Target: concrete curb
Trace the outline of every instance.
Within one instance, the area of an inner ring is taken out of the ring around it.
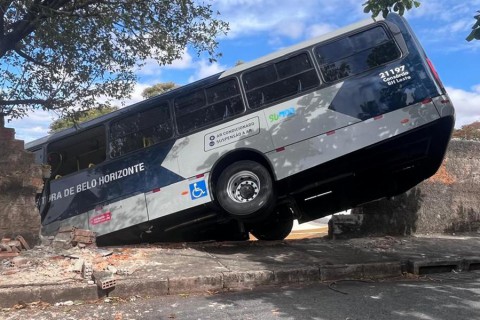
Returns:
[[[470,257],[461,259],[433,259],[397,261],[355,264],[308,266],[300,268],[272,270],[262,270],[235,272],[224,272],[211,275],[205,275],[189,277],[153,278],[118,279],[116,287],[101,291],[96,285],[88,285],[83,283],[39,285],[31,285],[15,288],[0,288],[0,307],[10,307],[20,302],[28,303],[41,300],[50,303],[72,300],[94,300],[107,296],[113,297],[148,296],[183,294],[199,292],[217,292],[226,290],[250,288],[268,285],[290,284],[303,282],[330,281],[349,279],[381,279],[401,276],[403,272],[410,272],[418,275],[427,273],[457,271],[467,271],[480,270],[480,257]]]

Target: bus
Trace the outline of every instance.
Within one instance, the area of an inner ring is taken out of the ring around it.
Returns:
[[[35,153],[36,162],[50,165],[51,173],[38,200],[43,235],[52,235],[63,225],[96,231],[98,243],[119,243],[149,241],[243,240],[251,233],[260,240],[284,239],[291,231],[294,218],[303,223],[372,201],[401,194],[434,174],[442,163],[454,125],[454,108],[437,73],[405,19],[390,13],[386,19],[364,21],[304,42],[157,96],[27,144],[26,148]]]

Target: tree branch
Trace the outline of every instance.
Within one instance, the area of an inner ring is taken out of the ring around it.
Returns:
[[[0,106],[20,105],[35,105],[35,104],[44,106],[48,105],[52,103],[52,99],[18,99],[14,100],[0,100]]]
[[[49,17],[40,8],[41,0],[35,0],[34,3],[25,11],[27,12],[23,17],[7,27],[8,30],[14,29],[7,34],[6,34],[0,43],[0,58],[4,56],[9,51],[14,49],[18,42],[34,31],[40,25],[42,20],[44,20]],[[44,2],[53,9],[57,9],[69,2],[69,0],[53,0]]]
[[[4,20],[5,14],[8,8],[13,1],[14,0],[10,0],[6,1],[3,1],[0,5],[0,38],[3,38],[5,29],[4,28]]]
[[[28,61],[40,66],[47,68],[49,66],[41,62],[36,60],[32,57],[21,51],[18,44],[17,44],[14,50],[17,54]]]

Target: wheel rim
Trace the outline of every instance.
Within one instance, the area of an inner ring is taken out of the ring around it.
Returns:
[[[236,173],[228,180],[227,187],[227,193],[229,198],[234,201],[238,203],[245,203],[253,201],[258,195],[260,191],[260,180],[257,175],[249,171],[242,171],[237,173]]]

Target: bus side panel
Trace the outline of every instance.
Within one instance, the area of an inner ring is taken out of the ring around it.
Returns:
[[[147,148],[130,156],[103,163],[91,168],[82,170],[49,182],[49,195],[45,194],[43,198],[40,210],[42,214],[42,224],[46,225],[88,212],[100,206],[104,206],[124,199],[128,199],[155,189],[164,187],[185,179],[160,165],[164,161],[175,164],[170,158],[166,159],[167,154],[172,148],[174,140],[166,144]],[[139,216],[146,215],[146,209],[144,204],[144,211],[139,211]],[[130,215],[136,215],[136,211],[132,211]]]
[[[274,149],[271,136],[264,115],[264,111],[262,110],[222,124],[177,140],[170,153],[167,158],[174,156],[177,157],[180,170],[178,172],[171,170],[180,176],[189,177],[193,177],[199,174],[210,172],[217,160],[230,151],[237,149],[244,148],[254,149],[260,152],[265,153]]]
[[[415,105],[398,110],[392,112],[376,119],[370,119],[341,129],[333,132],[314,137],[286,147],[284,151],[267,153],[269,158],[273,164],[279,180],[345,155],[352,152],[369,146],[389,138],[403,133],[433,121],[439,119],[439,115],[433,103],[432,102],[422,105]]]
[[[211,201],[211,194],[208,188],[208,181],[209,175],[205,174],[204,176],[198,178],[187,180],[172,184],[163,188],[147,193],[146,196],[147,207],[150,220],[152,220],[187,209],[207,203]]]
[[[131,197],[102,206],[89,211],[88,214],[88,219],[89,229],[97,233],[97,235],[101,235],[130,227],[143,222],[148,221],[148,216],[147,212],[145,194],[140,194],[135,196]]]
[[[279,148],[303,140],[361,121],[360,119],[345,114],[339,113],[329,109],[333,101],[343,86],[343,82],[312,92],[301,97],[290,100],[273,106],[264,110],[265,115],[275,148]]]

